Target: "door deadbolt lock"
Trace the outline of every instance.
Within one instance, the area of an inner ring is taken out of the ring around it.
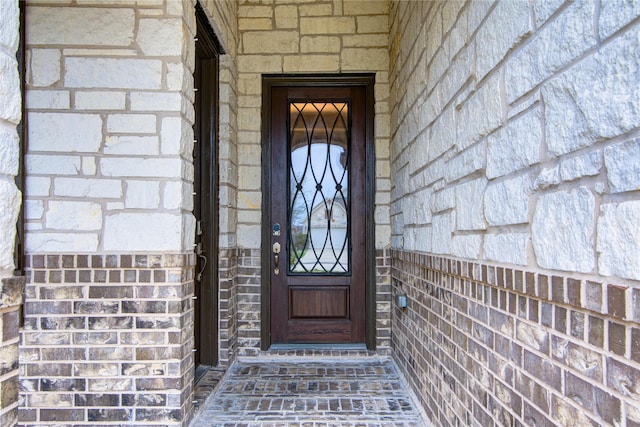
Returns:
[[[281,244],[277,242],[273,244],[274,264],[274,274],[277,275],[279,274],[279,256],[281,249]]]

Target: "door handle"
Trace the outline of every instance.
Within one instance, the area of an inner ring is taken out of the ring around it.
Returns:
[[[196,281],[200,282],[202,281],[202,277],[206,267],[208,261],[207,259],[205,250],[203,248],[202,243],[198,243],[196,246],[196,255],[204,261],[200,270],[196,275]]]
[[[279,274],[279,256],[281,249],[280,243],[277,242],[273,244],[274,264],[274,274],[277,275]]]

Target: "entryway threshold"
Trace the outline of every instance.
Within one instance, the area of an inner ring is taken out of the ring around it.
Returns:
[[[238,358],[231,366],[214,392],[204,404],[192,422],[191,427],[355,427],[426,427],[430,425],[420,405],[390,357],[378,356],[364,358],[293,357],[265,360],[264,352],[261,356],[250,358]]]

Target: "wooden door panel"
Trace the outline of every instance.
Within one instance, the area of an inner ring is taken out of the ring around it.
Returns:
[[[315,318],[322,319],[349,319],[349,287],[326,287],[322,288],[308,287],[289,287],[289,298],[290,306],[289,310],[291,319],[311,319]]]

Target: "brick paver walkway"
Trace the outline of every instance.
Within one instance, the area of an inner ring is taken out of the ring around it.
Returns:
[[[428,425],[421,417],[398,375],[392,361],[378,358],[358,358],[349,360],[313,359],[303,358],[302,360],[278,359],[242,361],[234,364],[190,426],[259,427],[293,426],[304,427],[353,427],[388,426],[423,427]]]

